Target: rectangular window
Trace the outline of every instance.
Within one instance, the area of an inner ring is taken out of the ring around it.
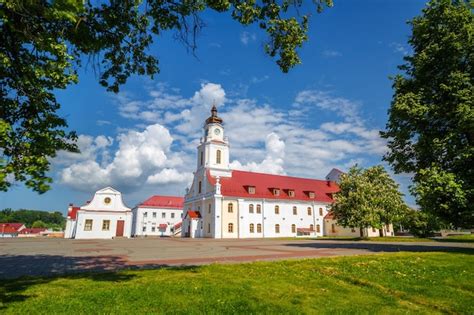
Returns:
[[[257,233],[261,233],[262,231],[262,225],[261,224],[257,224]]]
[[[297,215],[297,208],[295,205],[293,208],[293,215]]]
[[[156,212],[153,212],[152,215],[153,218],[156,218]]]
[[[280,190],[276,188],[274,188],[273,191],[273,195],[278,196],[280,195]]]
[[[255,187],[253,186],[249,186],[248,189],[248,193],[251,194],[255,194]]]
[[[308,207],[307,210],[308,215],[312,215],[312,211],[311,207]]]
[[[162,212],[162,218],[166,218],[166,213],[164,212]]]
[[[175,218],[175,212],[174,214],[172,211],[171,216],[172,219]]]
[[[145,232],[146,232],[146,226],[143,226],[142,231]]]
[[[84,231],[91,231],[92,229],[93,220],[91,219],[87,219],[85,220]]]
[[[143,215],[145,219],[147,216],[147,212],[144,212]]]
[[[294,197],[295,195],[295,194],[294,190],[288,190],[288,196],[290,197]]]
[[[331,225],[332,229],[332,233],[335,233],[336,232],[335,225],[336,224],[333,224]]]
[[[104,231],[109,231],[110,229],[110,220],[103,220],[102,229]]]
[[[256,209],[256,213],[259,214],[261,213],[261,205],[257,205]]]
[[[308,192],[308,194],[309,198],[314,199],[315,197],[315,193],[313,192]]]
[[[156,230],[157,229],[153,226],[151,230],[153,231],[151,232],[155,232]]]
[[[210,224],[208,224],[208,233],[210,233]]]

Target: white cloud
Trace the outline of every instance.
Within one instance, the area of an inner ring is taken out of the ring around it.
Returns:
[[[250,33],[245,31],[240,34],[240,40],[243,45],[247,45],[251,42],[257,41],[256,40],[256,34],[254,33]]]
[[[148,177],[146,182],[150,184],[163,184],[176,183],[191,182],[193,177],[192,173],[181,173],[174,169],[168,168],[166,168],[155,174]]]
[[[230,165],[232,169],[245,170],[255,172],[277,174],[285,174],[284,168],[283,168],[285,152],[285,143],[280,138],[277,134],[272,132],[266,136],[266,143],[265,148],[266,156],[264,160],[260,163],[252,162],[247,163],[243,165],[237,160],[232,161]]]
[[[404,45],[400,43],[396,42],[393,42],[388,45],[393,49],[393,50],[395,53],[399,53],[403,55],[407,55],[409,52],[408,48]]]
[[[338,57],[342,56],[342,53],[339,52],[334,50],[324,50],[322,53],[323,56],[326,57],[330,58],[334,57]]]
[[[112,161],[99,163],[99,148],[104,149],[110,146],[112,140],[103,136],[96,137],[94,143],[90,142],[91,137],[81,136],[82,140],[90,144],[91,149],[79,154],[76,162],[63,169],[61,173],[61,181],[65,184],[80,190],[88,191],[108,185],[119,187],[125,191],[131,191],[140,187],[145,183],[174,183],[188,181],[189,174],[185,174],[173,168],[183,165],[178,152],[171,152],[170,147],[173,140],[167,128],[158,124],[152,124],[142,131],[131,130],[117,135],[118,147],[114,154]],[[150,180],[150,174],[160,175],[159,181],[154,176]]]

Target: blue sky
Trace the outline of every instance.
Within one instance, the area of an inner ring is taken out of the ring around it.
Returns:
[[[264,53],[265,34],[256,27],[244,27],[222,14],[206,12],[201,16],[206,24],[198,38],[196,58],[169,32],[157,39],[151,51],[159,58],[161,71],[153,80],[143,77],[132,77],[118,95],[106,92],[97,82],[93,69],[89,67],[80,72],[80,83],[56,94],[62,106],[60,113],[67,118],[70,128],[80,135],[81,154],[62,153],[54,160],[51,175],[55,181],[52,190],[42,195],[29,191],[19,183],[6,193],[0,193],[0,207],[66,211],[68,203],[82,204],[92,196],[96,188],[111,185],[124,193],[125,202],[131,207],[153,194],[183,195],[196,164],[195,148],[199,140],[203,119],[208,116],[211,103],[215,101],[225,121],[226,132],[231,144],[231,161],[234,168],[317,178],[322,178],[333,167],[347,169],[355,162],[367,167],[380,163],[386,144],[376,135],[385,125],[392,92],[389,76],[395,75],[404,55],[411,52],[407,42],[410,31],[407,21],[420,13],[426,1],[406,0],[392,0],[336,1],[334,7],[311,17],[309,40],[299,51],[303,63],[286,74],[282,73],[273,60]],[[409,176],[395,176],[406,194]],[[414,204],[413,197],[407,196],[407,202]]]

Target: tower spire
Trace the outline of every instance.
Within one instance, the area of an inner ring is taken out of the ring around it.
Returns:
[[[211,109],[211,115],[210,117],[206,119],[206,124],[217,123],[222,124],[223,122],[222,118],[218,117],[217,114],[217,109],[215,103],[215,101],[213,101],[213,105]]]

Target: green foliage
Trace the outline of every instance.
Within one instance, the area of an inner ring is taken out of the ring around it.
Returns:
[[[23,182],[30,188],[40,193],[49,190],[52,179],[46,175],[50,168],[50,159],[55,157],[59,150],[77,152],[76,133],[66,131],[67,121],[56,114],[60,106],[53,92],[78,82],[77,70],[81,65],[81,60],[87,58],[99,74],[99,84],[116,93],[132,74],[153,76],[159,72],[158,60],[148,49],[163,31],[175,31],[186,46],[194,52],[197,48],[196,36],[204,24],[198,14],[207,9],[219,12],[230,12],[233,19],[244,25],[256,24],[267,33],[269,39],[264,49],[269,56],[277,58],[277,63],[284,73],[301,62],[297,51],[307,39],[309,12],[301,16],[299,12],[303,7],[301,0],[267,1],[204,0],[182,1],[88,1],[76,0],[30,1],[12,0],[0,2],[0,95],[1,99],[0,116],[0,190],[6,191],[14,181]],[[332,0],[313,0],[319,13],[325,6],[332,7]]]
[[[403,200],[403,195],[399,192],[398,185],[389,175],[382,166],[375,166],[364,170],[354,165],[347,174],[343,174],[339,183],[340,191],[333,196],[335,201],[332,206],[332,210],[340,225],[353,228],[357,227],[361,229],[371,227],[381,229],[384,225],[399,221],[404,212],[406,206]]]
[[[47,227],[46,223],[42,222],[44,221],[38,220],[34,222],[33,223],[31,226],[33,228],[45,228]]]
[[[438,218],[426,212],[423,212],[411,209],[407,209],[407,210],[401,222],[400,222],[404,229],[407,229],[412,234],[417,237],[429,237],[434,236],[434,232],[439,231],[443,227],[440,223]]]
[[[10,280],[2,280],[0,306],[3,314],[67,314],[72,310],[86,314],[137,314],[165,313],[182,314],[392,314],[472,314],[474,310],[474,301],[472,294],[474,290],[474,255],[467,254],[438,252],[434,253],[410,253],[384,254],[241,264],[214,264],[206,266],[162,268],[155,270],[111,272],[103,274],[93,273],[54,277],[26,277]],[[78,261],[90,266],[93,261],[90,256]]]
[[[34,210],[29,210],[23,209],[15,211],[9,208],[0,211],[0,222],[23,223],[28,227],[33,227],[33,223],[40,222],[46,225],[40,227],[47,227],[52,229],[61,230],[65,227],[65,219],[63,215],[58,211],[54,212],[50,212]]]
[[[413,55],[405,57],[405,64],[399,67],[405,74],[395,76],[393,85],[394,93],[386,129],[382,134],[388,141],[389,153],[384,157],[393,167],[396,173],[414,173],[414,184],[412,189],[422,210],[458,227],[465,227],[469,228],[474,226],[474,39],[474,26],[473,1],[434,0],[429,2],[422,15],[411,20],[412,32],[409,42],[413,49]]]

